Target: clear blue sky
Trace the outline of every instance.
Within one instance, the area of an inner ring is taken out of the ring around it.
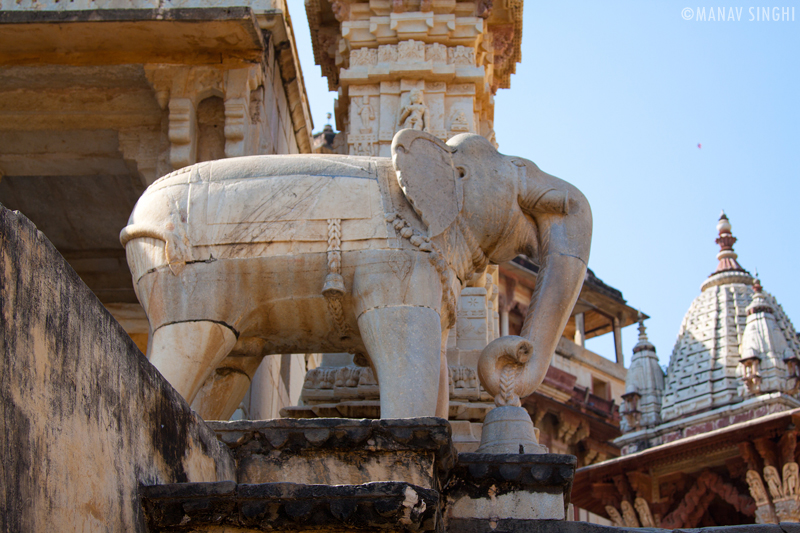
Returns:
[[[757,4],[703,3],[706,13],[732,7],[737,20],[696,21],[698,3],[655,1],[583,1],[525,2],[522,59],[508,89],[496,94],[495,127],[501,152],[530,158],[546,171],[574,183],[588,196],[594,211],[594,237],[589,267],[605,282],[621,290],[630,305],[649,313],[648,334],[666,366],[684,315],[702,283],[716,266],[715,224],[723,207],[732,223],[741,265],[752,272],[757,268],[765,289],[775,295],[797,328],[800,324],[800,293],[798,281],[797,204],[800,199],[800,0],[778,5],[794,10],[795,21],[749,21],[751,5],[755,16]],[[334,98],[313,59],[302,1],[289,0],[316,131],[322,129]],[[591,342],[589,347],[608,357],[614,352],[610,334]],[[637,335],[635,327],[627,327],[623,342],[627,364]],[[683,18],[686,6],[693,10],[690,21]]]

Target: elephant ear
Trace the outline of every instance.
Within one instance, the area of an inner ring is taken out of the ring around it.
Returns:
[[[463,190],[451,157],[455,150],[434,136],[422,131],[406,129],[396,133],[392,143],[392,159],[398,182],[406,197],[428,228],[428,236],[433,237],[440,234],[455,221],[463,205]]]

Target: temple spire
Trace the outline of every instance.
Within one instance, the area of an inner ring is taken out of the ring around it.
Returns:
[[[623,402],[620,408],[621,419],[621,428],[625,433],[655,426],[661,422],[660,412],[664,385],[664,375],[659,365],[655,347],[648,339],[644,322],[644,317],[640,311],[638,316],[639,326],[639,336],[637,344],[633,347],[633,355],[626,379],[626,393],[622,396]]]
[[[715,241],[720,247],[720,252],[716,255],[719,262],[715,271],[712,275],[724,272],[734,271],[747,272],[738,264],[737,259],[738,255],[734,252],[733,246],[738,239],[731,234],[731,224],[723,210],[717,225],[718,237]]]
[[[774,307],[763,291],[760,281],[757,277],[753,284],[753,295],[751,303],[746,308],[747,317],[740,347],[740,363],[739,374],[742,386],[738,392],[745,397],[776,391],[794,395],[798,392],[798,359],[776,319]]]

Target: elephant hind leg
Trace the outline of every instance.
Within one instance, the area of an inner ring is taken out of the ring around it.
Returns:
[[[191,405],[192,409],[196,412],[205,420],[228,420],[239,407],[251,384],[252,380],[262,361],[264,355],[240,355],[235,353],[225,358],[219,366],[210,375],[203,384]]]
[[[191,404],[205,381],[232,349],[236,343],[236,335],[232,329],[217,322],[205,321],[186,321],[163,326],[153,332],[147,356],[150,361],[182,396]]]
[[[358,317],[359,330],[376,372],[380,387],[381,418],[402,418],[428,416],[435,416],[439,394],[442,334],[439,314],[429,307],[405,306],[373,308]]]
[[[264,357],[264,340],[251,338],[240,338],[231,352],[208,377],[192,403],[192,409],[205,420],[229,420],[240,406]]]

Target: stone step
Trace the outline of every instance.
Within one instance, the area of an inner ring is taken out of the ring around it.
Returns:
[[[456,460],[456,452],[452,442],[450,425],[443,418],[427,418],[374,420],[326,418],[304,419],[281,419],[258,421],[208,422],[220,440],[229,446],[235,457],[238,483],[267,483],[286,482],[313,485],[358,485],[376,481],[384,482],[395,481],[409,483],[428,489],[441,490],[441,480],[446,479]]]
[[[142,504],[149,531],[154,532],[237,532],[264,531],[279,532],[324,530],[329,531],[442,531],[442,525],[439,492],[403,482],[375,482],[356,485],[312,485],[292,483],[239,484],[228,482],[164,484],[142,487]]]

